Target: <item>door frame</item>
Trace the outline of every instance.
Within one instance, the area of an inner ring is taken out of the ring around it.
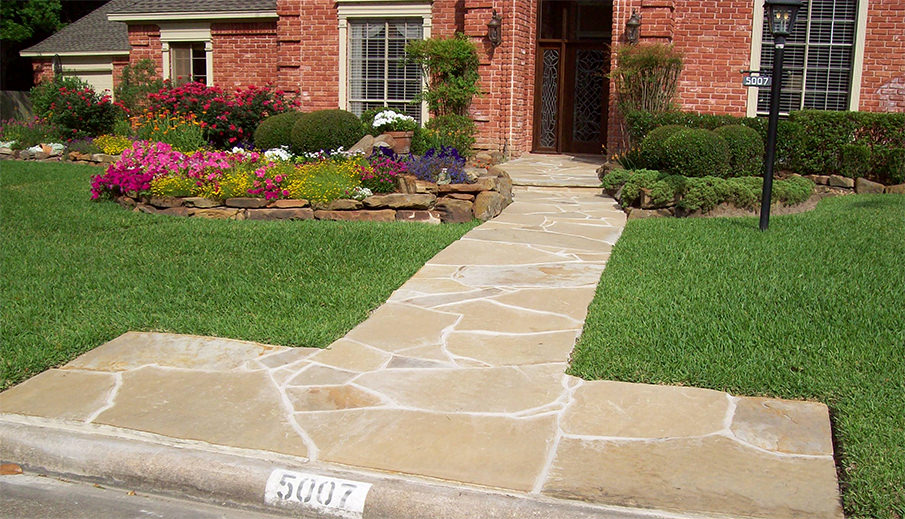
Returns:
[[[573,142],[574,105],[566,100],[572,99],[576,78],[575,69],[578,49],[601,49],[606,55],[606,69],[600,72],[605,73],[609,71],[612,59],[611,42],[603,40],[569,39],[569,21],[572,17],[571,10],[575,5],[566,6],[568,12],[563,16],[562,39],[541,39],[543,0],[538,0],[537,7],[535,59],[534,103],[532,141],[532,151],[539,153],[600,153],[607,140],[610,87],[608,79],[604,79],[601,91],[600,142],[581,145]],[[560,54],[557,91],[557,114],[556,143],[553,147],[544,147],[540,145],[543,111],[543,95],[544,50],[557,49]]]

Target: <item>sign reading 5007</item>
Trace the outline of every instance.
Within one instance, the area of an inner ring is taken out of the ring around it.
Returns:
[[[768,87],[772,86],[772,76],[756,75],[758,76],[750,75],[747,76],[743,76],[743,86],[748,87]]]
[[[270,474],[265,489],[265,502],[272,505],[285,506],[295,506],[327,512],[332,516],[358,518],[362,516],[365,500],[372,484],[310,474],[277,469]]]

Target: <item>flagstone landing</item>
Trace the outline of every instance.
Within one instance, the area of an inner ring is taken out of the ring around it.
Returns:
[[[498,218],[475,229],[435,257],[364,322],[326,349],[287,348],[233,340],[154,333],[129,332],[76,359],[0,394],[0,412],[7,416],[39,417],[69,424],[95,424],[218,445],[275,452],[320,461],[559,498],[713,516],[773,518],[841,518],[827,407],[818,403],[740,397],[704,389],[583,380],[563,374],[600,275],[626,219],[611,201],[585,189],[518,188],[516,201]]]

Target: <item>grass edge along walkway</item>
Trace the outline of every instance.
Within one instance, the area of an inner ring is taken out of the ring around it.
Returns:
[[[102,170],[88,166],[7,161],[2,164],[0,199],[2,242],[0,254],[0,390],[67,361],[130,330],[155,331],[215,336],[288,346],[325,347],[366,318],[430,258],[475,225],[305,221],[230,221],[180,218],[133,213],[111,202],[89,201],[90,177]]]
[[[905,516],[905,195],[856,195],[823,200],[814,212],[774,218],[767,233],[758,231],[755,219],[656,219],[631,221],[614,249],[574,354],[570,373],[584,378],[705,387],[744,395],[819,400],[831,407],[846,515],[851,518],[899,519]]]

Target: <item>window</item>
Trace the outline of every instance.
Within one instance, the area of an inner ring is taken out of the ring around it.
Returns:
[[[802,7],[792,35],[787,39],[783,67],[784,71],[780,107],[782,113],[803,109],[834,110],[847,110],[858,106],[852,99],[858,84],[853,79],[855,73],[857,36],[863,41],[863,35],[858,35],[859,9],[858,0],[807,0]],[[764,23],[762,29],[762,42],[760,52],[760,71],[772,71],[774,50],[773,41],[768,24]],[[759,115],[769,113],[770,89],[758,89],[756,110]]]
[[[348,109],[357,115],[371,108],[388,107],[402,111],[422,122],[422,106],[411,103],[421,91],[422,79],[419,65],[405,63],[405,49],[406,43],[423,37],[423,22],[421,18],[392,18],[388,19],[348,19]]]
[[[170,43],[170,76],[176,85],[191,82],[207,83],[207,61],[205,47],[204,43],[196,42],[198,43]]]
[[[175,84],[181,84],[191,81],[199,82],[209,86],[214,84],[213,57],[213,46],[209,22],[174,22],[158,24],[160,28],[163,69],[163,79],[169,79]]]

